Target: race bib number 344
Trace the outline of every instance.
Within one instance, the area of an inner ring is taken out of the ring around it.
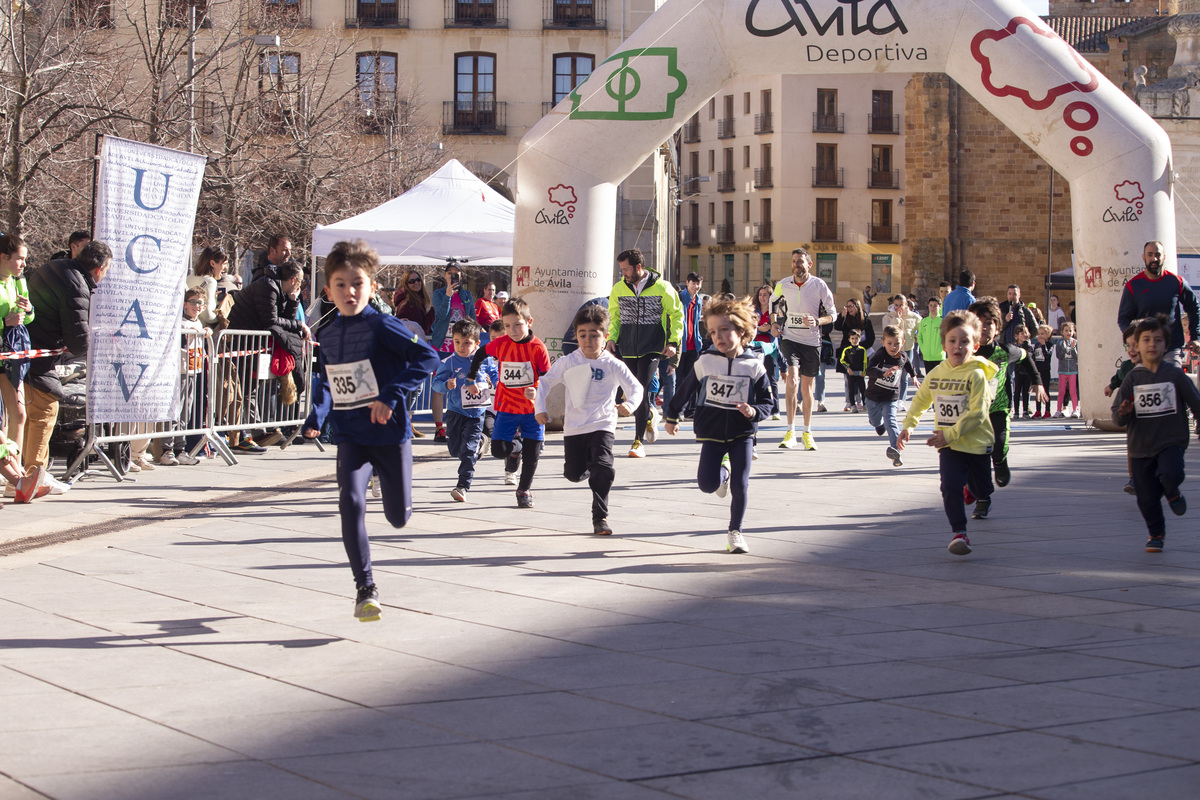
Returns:
[[[521,388],[533,386],[535,381],[535,375],[531,362],[504,362],[500,369],[500,382],[510,388]]]

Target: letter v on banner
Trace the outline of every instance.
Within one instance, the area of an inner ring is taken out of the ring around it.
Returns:
[[[91,297],[87,415],[89,424],[116,422],[142,423],[170,421],[179,419],[180,331],[184,284],[193,256],[193,228],[206,157],[114,137],[103,137],[97,177],[95,238],[108,244],[113,253],[113,263]]]

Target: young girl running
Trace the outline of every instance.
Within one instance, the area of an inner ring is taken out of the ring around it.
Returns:
[[[429,373],[437,369],[441,360],[425,341],[394,317],[382,314],[368,304],[375,291],[378,255],[362,241],[338,242],[325,260],[324,270],[328,294],[340,314],[319,331],[321,378],[314,386],[314,406],[302,433],[309,439],[318,436],[327,415],[330,419],[332,440],[337,446],[337,474],[342,536],[357,589],[354,614],[361,622],[379,620],[382,605],[374,582],[365,519],[365,492],[373,470],[381,485],[384,515],[393,528],[404,527],[411,515],[411,479],[412,475],[411,428],[405,397],[420,387]]]
[[[700,355],[691,374],[683,379],[665,413],[665,430],[670,436],[676,433],[681,410],[694,395],[695,400],[694,433],[702,445],[697,477],[700,490],[723,497],[732,488],[732,495],[727,550],[732,553],[748,553],[748,547],[741,531],[746,506],[754,437],[758,422],[770,416],[772,404],[770,382],[762,360],[744,350],[756,333],[758,317],[747,300],[716,299],[705,309],[704,318],[713,346]]]

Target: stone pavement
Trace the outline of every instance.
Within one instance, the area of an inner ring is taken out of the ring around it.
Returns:
[[[161,800],[168,798],[502,798],[506,800],[688,798],[1193,798],[1200,795],[1200,556],[1193,517],[1168,517],[1167,550],[1143,553],[1144,528],[1125,483],[1124,438],[1051,422],[1020,423],[1014,436],[1014,484],[998,492],[990,519],[971,525],[974,555],[949,555],[933,450],[915,446],[895,469],[862,415],[820,414],[816,452],[778,450],[781,423],[765,424],[745,529],[752,553],[738,557],[723,552],[728,502],[695,489],[696,446],[689,433],[649,446],[646,460],[619,459],[610,539],[590,535],[588,490],[561,479],[561,440],[552,436],[534,488],[537,509],[519,512],[497,461],[485,459],[467,504],[450,500],[455,465],[429,438],[416,443],[415,516],[405,530],[388,527],[376,501],[368,506],[374,558],[386,614],[378,624],[351,618],[353,586],[338,534],[331,456],[302,446],[226,468],[218,462],[156,470],[131,487],[88,481],[63,498],[0,510],[0,528],[32,535],[69,529],[99,535],[0,557],[0,799]],[[1196,506],[1199,446],[1188,457]]]

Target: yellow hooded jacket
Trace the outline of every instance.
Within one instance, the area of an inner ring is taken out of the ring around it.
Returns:
[[[999,369],[994,363],[974,354],[956,367],[944,361],[928,374],[925,381],[915,394],[903,426],[906,431],[915,428],[924,412],[932,406],[935,412],[935,426],[941,431],[951,449],[961,452],[977,454],[990,453],[994,444],[994,434],[988,413],[995,396],[995,377]]]

